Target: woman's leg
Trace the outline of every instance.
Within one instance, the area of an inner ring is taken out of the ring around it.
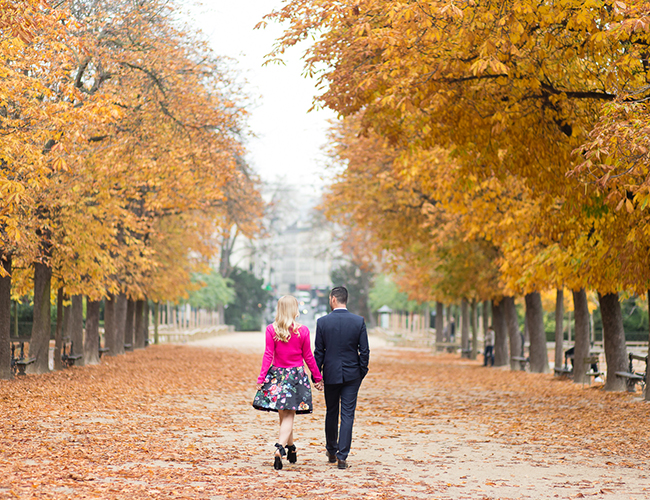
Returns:
[[[278,443],[284,446],[293,444],[293,428],[294,418],[296,413],[295,410],[279,410],[280,426],[278,441]]]

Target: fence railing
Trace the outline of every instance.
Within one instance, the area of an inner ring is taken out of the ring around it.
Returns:
[[[171,325],[160,325],[158,332],[159,343],[184,343],[208,338],[222,334],[233,330],[232,326],[226,325],[219,325],[198,327],[193,329],[182,330],[175,328]],[[150,341],[153,341],[153,331],[150,330]]]
[[[425,347],[434,348],[439,351],[455,351],[461,349],[461,340],[457,331],[454,341],[446,340],[442,342],[436,342],[436,332],[434,328],[422,328],[418,329],[402,328],[388,329],[390,328],[375,327],[369,333],[378,336],[391,344],[396,346],[413,347]],[[626,345],[628,352],[646,355],[648,352],[648,342],[636,341],[627,341]],[[598,341],[594,343],[592,349],[604,352],[603,341]],[[482,352],[483,344],[483,337],[479,330],[479,352]],[[563,346],[564,350],[568,349],[573,346],[573,342],[565,340]],[[547,342],[547,349],[551,350],[555,349],[555,342]]]

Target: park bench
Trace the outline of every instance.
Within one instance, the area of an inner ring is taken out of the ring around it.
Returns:
[[[554,375],[563,378],[571,378],[573,374],[573,367],[569,365],[569,361],[574,359],[573,352],[566,351],[564,358],[564,366],[554,368]],[[599,355],[593,353],[589,356],[583,358],[583,366],[588,365],[590,366],[599,364]],[[591,383],[591,377],[596,378],[605,375],[603,372],[591,369],[585,373],[585,374],[590,385]]]
[[[104,354],[110,351],[110,349],[106,347],[101,347],[98,349],[99,353],[99,357],[101,358],[103,354]]]
[[[29,338],[10,338],[11,346],[11,367],[14,374],[20,376],[26,376],[26,367],[32,364],[36,361],[36,357],[25,357],[24,347],[25,343],[29,343],[31,339]],[[20,349],[20,356],[16,358],[16,348],[18,345]]]
[[[526,370],[526,366],[529,362],[529,358],[528,357],[518,356],[512,356],[511,359],[512,361],[519,362],[521,372]]]
[[[451,353],[457,352],[458,348],[460,347],[458,343],[454,342],[436,342],[435,345],[437,351],[442,351],[446,350],[446,352]]]
[[[633,362],[635,360],[644,361],[646,364],[646,371],[647,369],[647,364],[648,356],[642,356],[631,353],[629,355],[629,365],[628,372],[615,372],[616,376],[626,379],[627,388],[628,392],[636,392],[636,384],[639,383],[645,385],[646,381],[646,372],[640,373],[634,371]]]
[[[74,366],[77,360],[84,356],[81,354],[73,354],[73,341],[67,339],[63,339],[63,345],[61,357],[64,367],[69,367]]]
[[[573,360],[573,355],[567,351],[564,355],[564,365],[561,367],[554,367],[554,374],[562,378],[570,378],[573,373],[573,367],[569,367],[569,359]]]
[[[599,361],[599,355],[591,355],[583,358],[583,367],[588,365],[589,366],[597,365]],[[591,377],[597,378],[606,374],[598,370],[591,369],[586,372],[586,378],[591,386]],[[584,379],[583,381],[583,387],[584,385]]]
[[[125,342],[124,347],[125,351],[130,351],[134,350],[131,348],[133,347],[132,344],[126,344]]]
[[[572,369],[565,365],[566,366],[560,367],[556,367],[554,368],[554,372],[555,376],[557,376],[561,378],[568,378],[572,375],[573,371]]]

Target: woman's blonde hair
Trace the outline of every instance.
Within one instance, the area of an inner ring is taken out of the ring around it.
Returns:
[[[299,315],[299,306],[298,301],[293,295],[285,295],[278,300],[276,316],[273,325],[275,332],[276,339],[283,342],[288,342],[292,334],[300,335],[298,330],[301,325],[295,321]]]

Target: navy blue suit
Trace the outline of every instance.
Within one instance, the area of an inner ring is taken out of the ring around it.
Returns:
[[[351,313],[345,309],[336,309],[326,316],[317,320],[314,357],[323,377],[327,410],[325,419],[326,447],[329,452],[342,460],[346,460],[350,450],[354,418],[359,388],[362,380],[368,372],[369,350],[367,331],[363,317]],[[338,427],[340,414],[340,433]]]

